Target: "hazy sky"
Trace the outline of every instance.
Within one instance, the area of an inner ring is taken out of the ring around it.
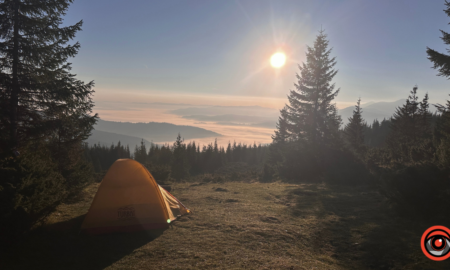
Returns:
[[[450,92],[450,81],[438,76],[426,54],[427,46],[442,52],[446,49],[440,37],[439,28],[450,32],[450,19],[444,14],[444,0],[379,0],[375,1],[351,0],[259,0],[249,1],[243,0],[201,1],[187,0],[173,1],[169,0],[159,1],[75,0],[65,19],[65,23],[72,24],[83,18],[84,22],[83,30],[75,37],[81,44],[81,50],[73,61],[73,71],[84,81],[95,80],[95,100],[101,118],[109,120],[143,121],[162,121],[169,115],[155,109],[150,105],[144,111],[134,107],[136,102],[152,103],[157,102],[203,105],[242,106],[258,105],[279,110],[287,100],[286,96],[293,87],[298,63],[304,62],[306,46],[312,44],[320,28],[325,29],[333,49],[332,56],[336,56],[338,73],[334,81],[341,91],[336,101],[339,108],[353,105],[360,96],[363,103],[373,101],[392,101],[405,98],[416,83],[419,87],[419,95],[429,92],[431,102],[444,103]],[[272,68],[269,63],[270,56],[281,49],[287,56],[287,64],[279,69]],[[166,122],[181,123],[186,120],[172,115]]]
[[[416,83],[421,91],[429,91],[432,101],[439,101],[448,97],[450,81],[437,76],[426,56],[426,46],[443,51],[445,47],[440,39],[439,29],[450,30],[448,24],[450,20],[443,11],[444,0],[384,0],[370,1],[354,0],[236,1],[195,1],[191,0],[173,1],[159,1],[75,0],[66,17],[66,23],[73,23],[80,19],[84,20],[83,30],[75,37],[82,45],[79,55],[73,61],[74,72],[83,80],[96,80],[96,100],[133,100],[185,102],[186,98],[193,102],[198,99],[219,104],[237,99],[248,104],[280,107],[285,102],[288,91],[293,88],[298,63],[304,60],[306,45],[311,45],[319,29],[325,29],[337,60],[339,72],[334,82],[342,89],[337,101],[340,107],[354,102],[360,95],[364,101],[393,100],[404,98]],[[283,68],[277,70],[269,66],[269,57],[280,48],[287,54],[288,62]]]

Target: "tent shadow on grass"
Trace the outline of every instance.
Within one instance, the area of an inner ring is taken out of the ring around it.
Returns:
[[[131,233],[127,233],[100,235],[93,236],[80,234],[79,231],[85,216],[85,214],[72,219],[46,226],[36,231],[29,236],[26,241],[19,246],[12,248],[5,256],[2,260],[4,269],[104,269],[129,254],[133,253],[134,250],[152,241],[163,234],[164,229]]]

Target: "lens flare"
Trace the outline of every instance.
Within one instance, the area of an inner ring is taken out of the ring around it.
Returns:
[[[285,64],[286,60],[286,55],[283,53],[279,52],[274,54],[273,54],[270,60],[271,65],[275,68],[279,68],[283,66]]]

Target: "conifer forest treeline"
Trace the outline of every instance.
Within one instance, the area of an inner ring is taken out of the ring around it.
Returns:
[[[229,143],[226,148],[218,145],[216,141],[207,145],[198,145],[193,141],[186,144],[179,134],[176,140],[172,145],[167,144],[163,145],[151,144],[148,150],[143,141],[131,153],[128,146],[124,146],[119,143],[109,147],[97,145],[90,146],[85,144],[85,157],[93,166],[95,172],[102,176],[107,169],[118,159],[123,158],[132,158],[140,162],[150,170],[155,179],[159,182],[164,183],[170,178],[174,180],[180,180],[201,174],[212,174],[224,166],[243,166],[257,168],[262,166],[267,154],[268,147],[254,144],[249,145],[233,142],[233,144]]]
[[[341,90],[332,81],[338,74],[336,67],[337,61],[333,55],[325,31],[320,31],[312,46],[307,48],[305,62],[299,65],[296,81],[280,114],[270,145],[247,145],[232,141],[226,146],[219,146],[216,141],[206,145],[183,141],[181,133],[172,144],[127,146],[119,144],[108,146],[88,145],[84,142],[89,136],[98,117],[93,111],[93,82],[83,83],[72,74],[69,59],[77,54],[81,44],[71,42],[82,26],[82,21],[70,26],[62,26],[62,19],[73,0],[26,1],[20,0],[0,0],[0,242],[7,245],[18,241],[39,224],[63,202],[74,200],[88,184],[99,181],[115,160],[122,158],[133,158],[148,168],[158,182],[163,184],[191,180],[199,175],[219,176],[228,173],[222,180],[236,180],[239,172],[250,170],[248,176],[254,181],[283,181],[297,183],[324,183],[331,186],[366,185],[379,190],[398,213],[409,218],[438,216],[449,210],[447,199],[450,192],[450,101],[443,101],[439,104],[429,104],[429,93],[432,89],[422,89],[413,85],[405,90],[405,103],[388,119],[381,119],[366,124],[360,98],[355,97],[355,110],[344,127],[334,101]],[[440,76],[450,78],[450,56],[427,48],[428,57]],[[446,45],[450,45],[450,35],[442,30],[442,39]],[[429,112],[432,105],[438,109],[437,114]],[[450,16],[450,4],[446,2],[446,13]]]

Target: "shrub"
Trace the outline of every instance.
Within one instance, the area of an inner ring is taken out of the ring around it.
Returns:
[[[444,213],[448,210],[449,181],[449,171],[446,169],[440,169],[437,165],[430,163],[417,165],[396,169],[385,169],[381,174],[379,182],[381,191],[387,198],[399,215],[422,218],[426,218],[438,216]]]
[[[168,165],[157,165],[149,163],[148,162],[145,166],[150,172],[158,184],[168,184],[171,173],[171,167]]]
[[[274,166],[270,165],[272,164],[265,163],[263,167],[263,170],[260,179],[261,182],[272,182],[275,176],[276,171],[274,167]]]
[[[367,183],[370,178],[371,180],[371,175],[368,169],[355,152],[347,149],[337,149],[329,148],[321,153],[322,158],[320,163],[323,170],[323,179],[326,183],[334,185],[355,185]]]
[[[280,177],[290,182],[318,182],[322,180],[322,176],[323,168],[319,164],[319,159],[318,152],[314,150],[310,146],[306,145],[300,145],[299,143],[295,143],[291,142],[289,147],[285,149],[284,154],[283,162],[279,164],[277,169]]]
[[[66,187],[66,181],[62,175],[57,172],[55,164],[51,161],[49,153],[43,149],[39,151],[30,151],[23,153],[20,157],[14,158],[9,157],[0,160],[0,173],[1,177],[0,188],[0,242],[7,245],[15,242],[20,238],[35,225],[43,221],[68,194]]]

